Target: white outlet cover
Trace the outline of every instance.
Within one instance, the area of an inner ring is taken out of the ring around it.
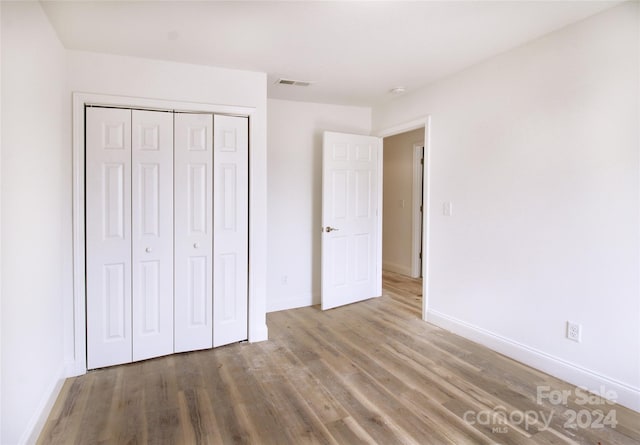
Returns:
[[[580,324],[569,321],[567,321],[566,328],[566,338],[573,341],[578,342],[582,341],[581,340],[581,326]]]

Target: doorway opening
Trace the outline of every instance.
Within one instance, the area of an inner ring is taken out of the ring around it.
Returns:
[[[383,138],[383,206],[382,253],[383,289],[394,297],[403,299],[415,309],[418,317],[423,314],[423,254],[424,239],[423,216],[424,204],[425,126],[410,130]]]

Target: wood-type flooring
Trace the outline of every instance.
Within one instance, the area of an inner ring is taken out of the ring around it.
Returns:
[[[572,444],[607,445],[640,443],[640,414],[620,406],[592,399],[584,403],[584,394],[571,385],[420,320],[421,308],[421,282],[385,271],[382,297],[323,312],[316,306],[267,314],[270,341],[252,344],[241,343],[210,350],[180,354],[98,370],[67,380],[40,436],[39,444],[359,444],[487,444]]]

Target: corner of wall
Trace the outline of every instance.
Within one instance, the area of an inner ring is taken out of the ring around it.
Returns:
[[[286,299],[281,299],[270,301],[267,307],[267,312],[275,312],[283,310],[294,309],[298,308],[311,306],[315,304],[319,304],[320,300],[319,296],[308,294],[290,297]]]
[[[49,415],[64,384],[66,377],[65,367],[61,366],[51,379],[36,408],[22,436],[19,441],[20,444],[36,444]]]
[[[3,240],[2,231],[2,132],[2,101],[0,100],[0,284],[2,282],[2,238]],[[0,350],[1,352],[1,340],[4,336],[2,334],[2,319],[3,315],[2,310],[2,286],[0,285]],[[3,424],[2,420],[3,416],[2,407],[2,386],[0,383],[0,429]],[[0,98],[2,97],[2,70],[0,66]],[[2,354],[0,353],[0,382],[2,382]],[[2,27],[2,6],[0,3],[0,31]],[[2,54],[1,35],[0,38],[0,60],[2,60]]]
[[[411,268],[404,265],[401,265],[386,261],[383,261],[383,265],[382,266],[383,270],[386,270],[392,272],[397,273],[408,276],[412,276],[412,272]]]
[[[252,326],[249,337],[249,342],[253,343],[260,342],[268,340],[268,327],[266,323],[259,326]]]
[[[64,138],[68,121],[62,101],[66,89],[65,50],[38,2],[3,2],[0,8],[2,20],[2,125],[2,203],[2,256],[13,260],[1,263],[2,285],[1,344],[2,354],[2,398],[1,441],[9,443],[34,443],[64,382],[65,374],[63,338],[63,275],[68,272],[63,258],[65,241],[59,236],[67,226],[63,222],[65,213],[63,153],[69,153]],[[34,110],[49,118],[40,120],[39,130],[35,132],[23,129],[33,127]],[[32,279],[36,270],[37,280]]]

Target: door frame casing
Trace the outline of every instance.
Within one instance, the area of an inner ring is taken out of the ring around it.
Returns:
[[[419,278],[421,275],[421,260],[420,255],[422,251],[422,247],[421,243],[422,237],[422,211],[420,207],[423,205],[423,197],[422,193],[423,179],[423,171],[424,163],[423,158],[424,144],[420,143],[413,143],[412,189],[412,241],[411,264],[411,274],[413,278]]]
[[[253,107],[230,106],[177,101],[74,92],[72,107],[72,204],[73,278],[72,315],[67,314],[65,320],[74,327],[72,332],[68,332],[65,344],[65,369],[67,378],[87,373],[86,348],[86,282],[85,257],[85,105],[152,110],[220,114],[247,117],[249,121],[249,141],[254,133],[254,125],[252,117],[257,109]],[[264,333],[252,322],[252,314],[256,314],[258,309],[253,289],[249,285],[248,296],[248,333],[249,341],[261,341]],[[249,239],[252,239],[252,228],[256,227],[249,219]],[[249,260],[249,282],[251,282],[251,254]],[[249,198],[249,208],[253,205],[251,194]],[[249,164],[251,164],[251,148],[249,154]]]
[[[429,270],[430,266],[429,255],[430,248],[429,235],[430,207],[430,174],[431,164],[430,160],[431,148],[430,138],[431,128],[431,116],[428,115],[423,117],[380,130],[375,135],[381,138],[384,138],[422,128],[424,128],[424,153],[423,176],[423,202],[422,225],[422,287],[422,320],[426,321],[428,308],[429,296]]]

